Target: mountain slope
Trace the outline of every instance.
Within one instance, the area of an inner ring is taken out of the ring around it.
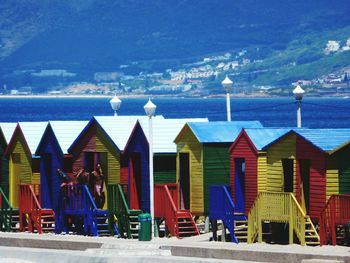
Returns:
[[[313,1],[297,0],[293,1],[269,0],[265,1],[255,0],[222,0],[218,1],[208,0],[79,0],[2,0],[0,4],[0,81],[5,82],[15,78],[13,74],[17,70],[33,70],[63,68],[77,73],[80,79],[91,77],[93,72],[115,70],[120,65],[134,61],[151,60],[160,61],[154,70],[164,70],[171,63],[180,63],[189,58],[209,54],[251,47],[263,47],[272,52],[285,49],[292,40],[301,36],[332,30],[336,30],[350,24],[350,6],[347,0],[325,0]]]

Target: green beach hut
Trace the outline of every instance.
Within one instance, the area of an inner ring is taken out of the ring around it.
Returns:
[[[197,123],[187,123],[176,137],[175,142],[177,146],[177,180],[180,185],[180,207],[184,209],[189,209],[194,215],[204,215],[208,214],[209,206],[209,190],[210,186],[215,184],[230,185],[230,160],[228,151],[230,146],[239,134],[242,128],[258,128],[263,127],[259,121],[240,121],[226,122],[220,122]]]

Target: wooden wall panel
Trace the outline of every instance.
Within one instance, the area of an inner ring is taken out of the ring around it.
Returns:
[[[350,146],[346,146],[341,149],[335,153],[333,158],[335,158],[337,163],[337,167],[339,172],[339,193],[342,194],[350,194]]]
[[[55,210],[59,209],[60,187],[60,182],[59,178],[57,174],[57,169],[60,169],[66,172],[68,172],[64,167],[63,155],[52,129],[49,129],[44,135],[43,141],[39,149],[40,159],[40,174],[41,196],[41,204],[43,208],[50,208]],[[68,170],[71,171],[71,166]]]
[[[72,165],[73,171],[78,171],[83,168],[84,168],[84,159],[85,157],[84,152],[88,151],[91,152],[95,152],[96,150],[96,126],[97,125],[93,124],[87,130],[86,129],[84,134],[82,134],[78,141],[74,146],[71,152],[71,153],[73,157],[73,163]]]
[[[116,147],[114,145],[106,135],[99,127],[96,132],[97,136],[96,137],[96,152],[105,153],[107,153],[107,157],[108,167],[107,176],[106,180],[107,184],[119,184],[120,182],[120,154]]]
[[[339,170],[336,158],[336,156],[332,155],[327,157],[326,166],[326,202],[332,194],[339,194]]]
[[[257,169],[258,173],[258,193],[262,191],[267,191],[267,157],[266,152],[259,152],[258,157],[258,165]]]
[[[284,138],[283,138],[274,144],[270,146],[267,150],[267,191],[280,192],[284,191],[284,179],[283,174],[282,159],[296,159],[296,135],[288,135]],[[294,161],[294,176],[293,180],[295,184],[295,175],[296,165]],[[294,184],[294,190],[295,186]]]
[[[31,153],[28,153],[26,149],[25,144],[24,138],[17,133],[15,136],[14,146],[13,144],[12,150],[9,154],[14,156],[16,158],[10,158],[10,203],[14,208],[18,208],[18,202],[19,184],[31,184],[32,182]]]
[[[190,211],[194,214],[204,214],[204,205],[203,173],[203,168],[202,145],[198,141],[193,133],[187,128],[186,132],[179,142],[177,144],[177,181],[179,181],[179,153],[183,152],[185,153],[189,153],[190,157]]]
[[[203,144],[203,171],[204,193],[204,213],[207,214],[209,213],[210,185],[229,185],[230,181],[230,162],[228,150],[231,143],[213,143],[211,144]]]
[[[116,184],[120,183],[120,155],[118,150],[117,149],[107,136],[103,130],[98,127],[97,126],[96,133],[96,152],[101,153],[107,154],[107,171],[104,171],[105,179],[105,184]],[[107,198],[106,199],[106,203],[105,201],[104,209],[107,209]],[[107,196],[107,187],[105,187],[105,192],[106,198]]]
[[[235,162],[235,158],[243,158],[245,161],[245,183],[244,192],[245,210],[245,214],[248,214],[250,209],[256,198],[258,191],[258,154],[253,147],[245,134],[241,134],[241,135],[237,140],[235,144],[235,148],[231,150],[230,157],[230,174],[231,192],[234,200],[236,200],[235,185],[235,179],[236,171]]]
[[[148,142],[146,138],[140,125],[138,124],[134,129],[127,146],[124,150],[123,154],[126,161],[122,162],[129,166],[127,169],[128,175],[127,179],[128,187],[128,192],[129,196],[128,201],[130,202],[129,205],[135,207],[140,207],[143,212],[150,212],[150,204],[149,169],[149,151]],[[141,177],[136,178],[141,182],[136,182],[135,178],[137,177],[134,172],[132,168],[132,157],[135,153],[140,156],[140,169]],[[136,193],[136,184],[141,185],[141,192]],[[141,195],[141,200],[139,199],[137,195]],[[141,204],[136,202],[141,201]]]
[[[309,190],[310,198],[309,202],[310,206],[309,209],[309,213],[310,217],[317,217],[324,207],[326,203],[326,157],[325,153],[320,150],[316,147],[307,141],[302,138],[297,137],[297,156],[298,160],[309,160],[310,164],[309,181]],[[296,196],[299,201],[301,199],[300,184],[301,181],[300,176],[300,172],[297,168],[297,177]]]

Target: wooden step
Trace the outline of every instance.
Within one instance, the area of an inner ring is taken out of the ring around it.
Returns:
[[[320,242],[318,241],[311,242],[309,241],[304,243],[307,245],[320,245]]]

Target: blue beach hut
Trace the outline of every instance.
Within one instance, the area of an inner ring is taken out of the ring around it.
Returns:
[[[57,211],[59,203],[60,183],[56,172],[58,168],[67,173],[72,173],[71,157],[68,152],[68,148],[74,141],[86,125],[88,121],[50,121],[48,124],[41,140],[35,154],[41,157],[40,166],[41,199],[41,204],[43,208],[51,208]]]
[[[149,211],[149,145],[148,141],[149,133],[149,122],[144,120],[138,120],[128,140],[124,153],[128,161],[129,172],[128,177],[129,196],[128,196],[130,207],[133,209],[142,209],[144,211]],[[187,121],[188,122],[208,122],[208,118],[195,118],[193,119],[157,119],[153,120],[153,145],[154,177],[154,184],[176,184],[176,145],[173,141],[176,136]]]

